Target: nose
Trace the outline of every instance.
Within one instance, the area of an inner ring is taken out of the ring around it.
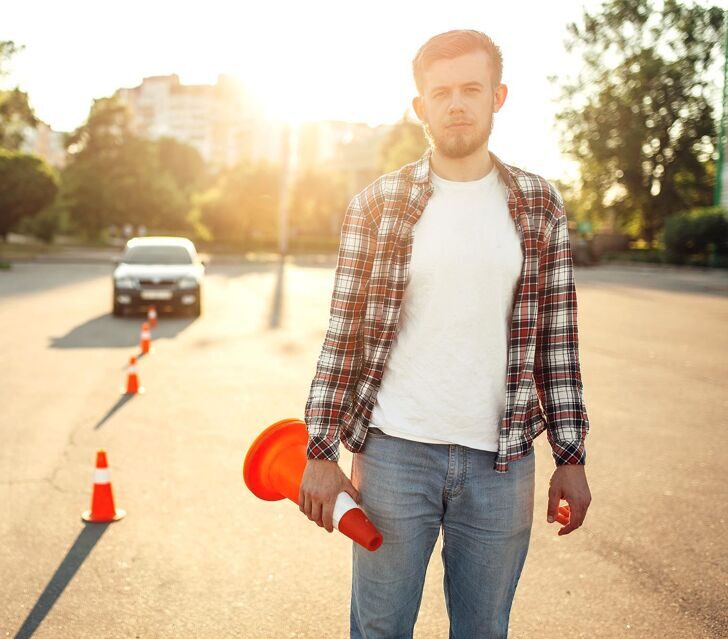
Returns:
[[[448,113],[461,112],[463,111],[463,107],[461,99],[459,94],[456,90],[455,92],[453,92],[450,104],[448,108]]]

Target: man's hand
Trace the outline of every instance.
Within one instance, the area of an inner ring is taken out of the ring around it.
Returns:
[[[333,523],[332,516],[335,502],[340,492],[345,491],[359,504],[361,500],[360,495],[351,482],[346,476],[336,462],[325,460],[308,460],[302,479],[299,494],[299,509],[311,520],[316,522],[320,527],[324,527],[330,534],[333,530]]]
[[[570,511],[569,523],[558,531],[558,535],[566,535],[582,525],[591,501],[591,495],[586,478],[584,465],[575,464],[557,466],[550,481],[547,517],[548,524],[556,521],[560,500],[565,499],[569,505]]]

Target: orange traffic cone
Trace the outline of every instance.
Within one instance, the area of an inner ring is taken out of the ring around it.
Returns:
[[[149,325],[146,321],[142,326],[141,330],[140,341],[140,348],[142,354],[148,354],[150,350],[151,342],[151,334]]]
[[[305,423],[297,419],[286,419],[275,423],[264,430],[256,439],[248,451],[245,459],[243,473],[246,485],[256,496],[264,500],[275,501],[287,497],[297,504],[301,479],[306,465],[306,449],[308,441],[308,435]],[[334,507],[333,520],[334,525],[340,532],[371,551],[376,550],[382,543],[383,539],[381,534],[370,521],[347,492],[341,492],[338,496]]]
[[[94,483],[91,510],[82,512],[82,519],[87,522],[94,523],[107,523],[116,521],[125,516],[126,512],[122,509],[115,509],[106,455],[104,449],[97,452],[96,468],[94,476]]]
[[[128,374],[127,377],[127,385],[125,393],[129,395],[140,393],[144,393],[144,388],[139,385],[139,380],[137,372],[137,360],[135,356],[130,357],[129,365],[127,369]]]
[[[155,328],[157,324],[157,314],[156,307],[152,305],[149,307],[147,316],[148,322],[151,328]]]

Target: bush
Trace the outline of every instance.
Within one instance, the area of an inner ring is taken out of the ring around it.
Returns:
[[[67,212],[58,206],[51,206],[45,208],[31,217],[23,218],[18,225],[18,231],[25,234],[33,236],[47,244],[51,244],[57,235],[62,232],[67,230],[69,225]]]
[[[714,265],[724,264],[728,255],[728,211],[715,207],[705,207],[679,213],[671,216],[666,220],[663,232],[663,239],[667,262],[679,264]]]

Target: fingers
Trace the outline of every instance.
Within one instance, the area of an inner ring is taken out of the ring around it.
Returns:
[[[303,513],[311,520],[311,516],[313,500],[309,494],[304,494],[304,502]]]
[[[567,524],[558,531],[558,535],[562,536],[570,533],[582,526],[585,518],[588,507],[588,503],[583,502],[580,500],[575,499],[568,502],[569,504],[569,519]]]
[[[552,485],[549,490],[548,496],[547,519],[548,524],[554,522],[558,515],[559,505],[561,498],[561,491]]]
[[[322,514],[323,527],[330,533],[333,531],[333,519],[332,517],[334,508],[334,504],[331,501],[323,503]]]
[[[299,510],[307,516],[309,520],[314,521],[320,526],[324,525],[321,519],[322,506],[322,502],[308,493],[304,493],[301,489],[299,493]]]
[[[309,473],[302,481],[298,496],[299,502],[299,510],[320,527],[324,528],[329,532],[334,532],[333,513],[338,496],[342,490],[346,491],[357,504],[361,503],[361,495],[351,482],[336,464],[331,465],[318,462],[310,462],[311,465],[306,467],[305,473]]]
[[[323,527],[322,516],[322,502],[318,499],[314,499],[316,500],[312,500],[312,505],[311,514],[309,518],[310,519],[315,522],[318,526]]]

